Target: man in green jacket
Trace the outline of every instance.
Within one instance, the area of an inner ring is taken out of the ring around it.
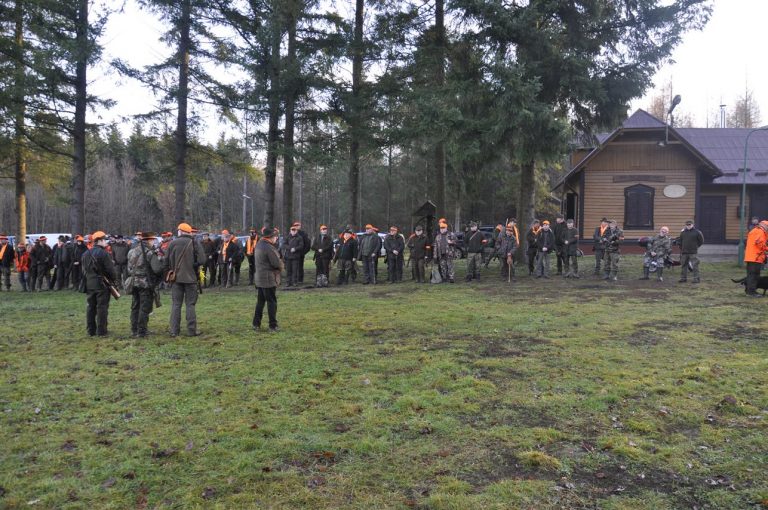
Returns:
[[[186,223],[182,223],[177,226],[178,236],[168,245],[167,256],[167,266],[169,271],[173,271],[175,278],[171,285],[171,297],[172,301],[170,317],[170,336],[175,337],[180,333],[181,310],[182,303],[186,303],[186,312],[187,332],[189,336],[198,336],[195,305],[198,297],[198,267],[205,262],[205,253],[201,244],[194,239],[191,226]]]
[[[127,254],[126,270],[132,280],[132,286],[131,290],[132,298],[130,321],[131,325],[131,336],[143,338],[148,334],[147,328],[149,317],[153,308],[155,289],[163,272],[164,266],[162,257],[158,255],[154,247],[154,242],[157,238],[154,232],[142,232],[138,243]]]
[[[280,275],[284,266],[276,247],[277,233],[273,228],[265,228],[254,250],[254,262],[255,268],[254,281],[257,291],[257,301],[252,324],[255,331],[260,331],[264,307],[266,303],[269,321],[269,331],[274,332],[278,331],[277,314],[277,304],[276,289],[279,285]]]

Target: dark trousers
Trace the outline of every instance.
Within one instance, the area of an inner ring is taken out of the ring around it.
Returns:
[[[54,286],[56,290],[67,289],[69,281],[69,269],[64,267],[60,266],[56,268],[54,278],[55,278],[55,282]]]
[[[763,264],[755,262],[746,262],[746,275],[745,290],[746,294],[757,294],[757,286]]]
[[[207,286],[214,286],[216,283],[216,269],[217,265],[214,260],[210,259],[206,263],[204,267],[204,273],[206,277]]]
[[[87,332],[90,336],[97,335],[103,336],[107,334],[108,316],[109,301],[111,296],[108,289],[87,291],[87,303],[86,318]]]
[[[77,290],[79,288],[81,276],[82,276],[81,267],[79,263],[77,264],[73,264],[70,271],[70,278],[73,289]]]
[[[528,248],[526,253],[527,257],[529,273],[530,274],[534,273],[535,265],[538,251],[535,247],[533,248]]]
[[[253,321],[253,327],[260,327],[262,320],[264,307],[266,303],[269,321],[269,328],[273,329],[278,326],[277,319],[277,305],[276,288],[274,287],[267,288],[257,287],[257,299]]]
[[[425,276],[425,258],[419,258],[411,259],[410,263],[412,268],[412,272],[413,278],[417,283],[426,283]]]
[[[123,281],[126,279],[127,275],[127,264],[117,264],[116,262],[115,266],[118,276],[118,287],[122,288],[123,286]]]
[[[509,279],[515,276],[514,263],[514,257],[511,264],[508,263],[506,256],[505,257],[502,253],[499,258],[500,262],[500,274],[503,279]]]
[[[22,292],[23,291],[27,291],[29,290],[28,285],[28,272],[18,272],[18,277]]]
[[[39,290],[43,290],[44,287],[48,291],[51,287],[51,279],[50,270],[47,266],[43,267],[39,266],[38,265],[37,272],[36,282],[33,283],[33,288],[35,287]],[[45,281],[45,287],[43,285]]]
[[[390,254],[387,258],[387,264],[388,280],[390,283],[394,283],[398,281],[398,257]]]
[[[3,282],[0,282],[0,288],[3,284],[5,286],[6,290],[10,290],[11,286],[11,278],[10,280],[11,268],[9,267],[0,267],[0,274],[2,277]]]
[[[320,275],[324,275],[329,278],[330,266],[330,262],[331,262],[330,258],[324,257],[318,257],[315,259],[316,273],[316,278]]]
[[[297,275],[297,283],[303,283],[304,281],[304,267],[305,257],[306,256],[302,255],[299,260],[298,270]]]
[[[337,285],[341,285],[348,284],[350,276],[355,269],[355,263],[350,260],[339,260],[338,263],[338,272]]]
[[[287,285],[292,286],[298,284],[299,282],[301,259],[296,258],[296,259],[286,259]]]
[[[230,285],[239,285],[240,273],[241,268],[242,260],[237,262],[233,261],[232,268],[233,270],[230,276]]]
[[[131,329],[132,333],[142,335],[146,334],[148,325],[149,315],[152,311],[153,305],[153,295],[151,289],[143,288],[134,288],[132,292],[131,315],[130,314]]]
[[[595,274],[599,274],[601,270],[601,265],[604,259],[605,251],[604,249],[600,248],[596,248],[594,249],[595,257]]]
[[[234,273],[232,265],[228,262],[229,263],[225,263],[219,264],[219,273],[220,283],[222,287],[226,287],[234,285]]]
[[[178,335],[180,330],[181,314],[182,303],[186,303],[186,317],[187,329],[189,333],[193,334],[197,332],[196,313],[195,306],[198,298],[197,287],[197,283],[179,283],[177,282],[171,285],[171,294],[172,302],[170,316],[170,323],[169,327],[171,335]]]
[[[28,291],[34,291],[36,286],[37,276],[37,268],[35,264],[30,264],[29,268],[28,279]]]
[[[253,285],[254,281],[255,267],[255,259],[254,255],[247,255],[246,257],[248,262],[249,268],[248,279],[249,277],[249,285]]]
[[[376,283],[377,279],[376,277],[377,275],[376,267],[377,257],[372,257],[368,256],[362,258],[363,267],[364,283]]]
[[[564,261],[566,257],[564,250],[564,247],[560,246],[562,247],[556,247],[557,267],[557,274],[561,274],[563,270]]]

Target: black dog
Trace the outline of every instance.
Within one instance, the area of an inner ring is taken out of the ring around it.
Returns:
[[[757,283],[757,289],[763,289],[763,295],[766,295],[766,292],[768,292],[768,276],[759,276]],[[746,286],[746,277],[739,280],[731,280],[735,283],[742,284],[740,285]]]

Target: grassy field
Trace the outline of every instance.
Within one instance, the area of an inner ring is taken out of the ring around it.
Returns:
[[[280,334],[254,333],[250,327],[255,299],[252,288],[205,292],[197,308],[201,338],[167,338],[168,296],[150,320],[151,337],[139,341],[129,337],[129,298],[114,302],[110,309],[110,338],[96,339],[84,335],[84,296],[74,293],[0,294],[0,508],[311,508],[544,509],[548,508],[663,509],[744,509],[768,507],[768,300],[750,299],[727,278],[742,275],[732,264],[703,264],[703,284],[676,284],[677,274],[668,274],[667,283],[639,282],[639,257],[626,260],[621,282],[609,283],[590,277],[577,281],[521,277],[511,284],[500,281],[493,266],[482,283],[420,286],[411,283],[279,292]]]

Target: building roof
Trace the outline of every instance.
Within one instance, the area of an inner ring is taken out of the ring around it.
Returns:
[[[743,176],[740,170],[743,166],[745,141],[752,129],[732,128],[677,128],[669,127],[669,138],[680,140],[693,154],[699,158],[710,171],[714,178],[713,184],[741,184]],[[558,188],[570,177],[579,171],[609,143],[623,132],[632,131],[667,130],[666,124],[640,108],[618,128],[609,134],[600,134],[596,135],[599,144],[558,181],[554,188]],[[768,184],[768,130],[755,131],[749,138],[747,184]]]
[[[680,128],[675,131],[693,146],[718,168],[724,174],[714,180],[714,184],[741,184],[743,178],[741,170],[744,165],[744,150],[747,137],[752,130],[739,128]],[[748,170],[746,183],[751,184],[768,184],[768,129],[753,132],[749,139],[747,166]]]

